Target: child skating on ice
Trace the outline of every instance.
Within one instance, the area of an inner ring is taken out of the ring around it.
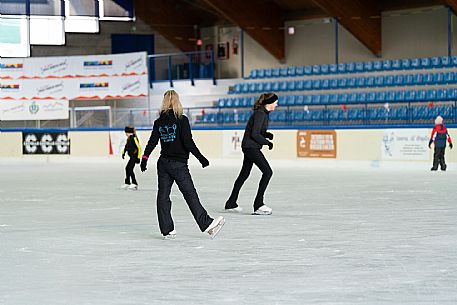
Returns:
[[[128,126],[124,129],[127,139],[125,146],[122,153],[122,158],[124,159],[126,154],[130,157],[125,168],[125,172],[126,176],[125,178],[124,185],[120,187],[123,189],[136,190],[138,189],[138,184],[134,172],[134,168],[137,163],[140,163],[141,151],[140,145],[136,133],[135,128],[131,126]]]
[[[431,148],[432,143],[434,143],[434,150],[433,165],[431,169],[433,171],[437,171],[439,165],[442,171],[446,171],[447,167],[445,160],[445,156],[446,142],[448,142],[451,150],[453,147],[452,141],[450,136],[446,128],[443,123],[443,118],[440,116],[438,116],[435,121],[435,126],[432,131],[428,147]]]

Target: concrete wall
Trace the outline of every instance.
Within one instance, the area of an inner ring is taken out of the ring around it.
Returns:
[[[336,161],[376,161],[388,163],[392,161],[383,160],[382,153],[384,130],[380,129],[363,130],[336,130],[337,139],[336,143],[337,151]],[[69,136],[71,143],[71,157],[109,157],[109,132],[105,131],[70,131]],[[193,135],[195,142],[205,156],[211,159],[242,159],[240,152],[228,156],[224,142],[226,137],[231,135],[231,131],[217,130],[194,130]],[[297,130],[273,130],[274,136],[274,149],[270,151],[264,149],[265,156],[273,160],[304,161],[309,162],[318,161],[318,159],[297,157]],[[22,134],[18,132],[2,132],[0,136],[0,157],[22,157]],[[143,150],[146,145],[150,135],[151,131],[139,131],[138,135]],[[448,163],[457,162],[457,152],[447,149],[446,159]],[[428,139],[430,131],[429,129],[415,129],[416,133]],[[416,162],[432,162],[432,150],[430,150],[429,159],[420,161],[407,160],[395,161],[405,163]],[[449,129],[450,134],[457,137],[457,129]],[[160,145],[153,156],[157,157],[160,150]],[[242,138],[242,130],[238,133]],[[32,159],[33,156],[26,156]]]

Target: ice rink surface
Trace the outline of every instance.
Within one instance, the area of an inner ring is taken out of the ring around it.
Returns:
[[[0,305],[167,304],[457,304],[457,171],[451,168],[446,172],[430,173],[428,163],[421,169],[394,170],[356,167],[343,169],[273,166],[274,174],[268,190],[266,203],[274,209],[272,216],[252,216],[252,202],[260,176],[257,168],[242,190],[239,204],[246,210],[242,215],[220,214],[240,167],[216,165],[203,169],[192,166],[191,171],[202,202],[212,216],[222,215],[226,216],[226,225],[214,241],[200,232],[178,190],[174,188],[172,195],[174,220],[178,235],[175,240],[162,240],[158,228],[155,208],[156,178],[155,164],[151,162],[145,175],[135,168],[141,189],[136,192],[117,189],[123,182],[123,162],[20,162],[1,159],[0,164]]]

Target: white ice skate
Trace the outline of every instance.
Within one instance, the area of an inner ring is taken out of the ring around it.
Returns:
[[[163,236],[163,239],[166,240],[175,239],[176,237],[176,232],[177,231],[173,230],[172,231],[168,233],[169,234]]]
[[[219,232],[221,230],[225,223],[225,219],[221,216],[217,217],[219,218],[214,219],[207,229],[206,228],[205,232],[208,233],[211,237],[213,240]]]
[[[136,190],[134,191],[138,190],[138,185],[134,184],[130,184],[132,185],[129,185],[128,189],[131,190]]]
[[[272,208],[269,207],[265,205],[263,205],[255,211],[254,212],[253,214],[258,215],[271,215],[272,213]]]
[[[122,190],[126,190],[131,186],[128,184],[124,184],[119,188]]]
[[[242,213],[243,209],[242,208],[238,206],[238,207],[233,208],[229,209],[225,209],[225,212],[232,213]]]

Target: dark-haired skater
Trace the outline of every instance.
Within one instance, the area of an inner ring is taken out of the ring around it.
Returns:
[[[259,99],[255,103],[253,107],[253,113],[247,123],[241,146],[244,156],[242,167],[238,177],[235,182],[230,196],[225,205],[226,212],[241,212],[242,208],[238,206],[237,202],[240,190],[246,180],[249,176],[254,163],[261,170],[262,176],[254,202],[254,214],[263,215],[268,215],[272,214],[272,209],[264,204],[264,193],[272,176],[273,172],[261,150],[264,145],[268,147],[270,151],[273,147],[273,143],[268,140],[273,140],[273,133],[267,132],[269,121],[269,113],[274,111],[278,104],[278,96],[273,93],[265,93],[260,95]]]

